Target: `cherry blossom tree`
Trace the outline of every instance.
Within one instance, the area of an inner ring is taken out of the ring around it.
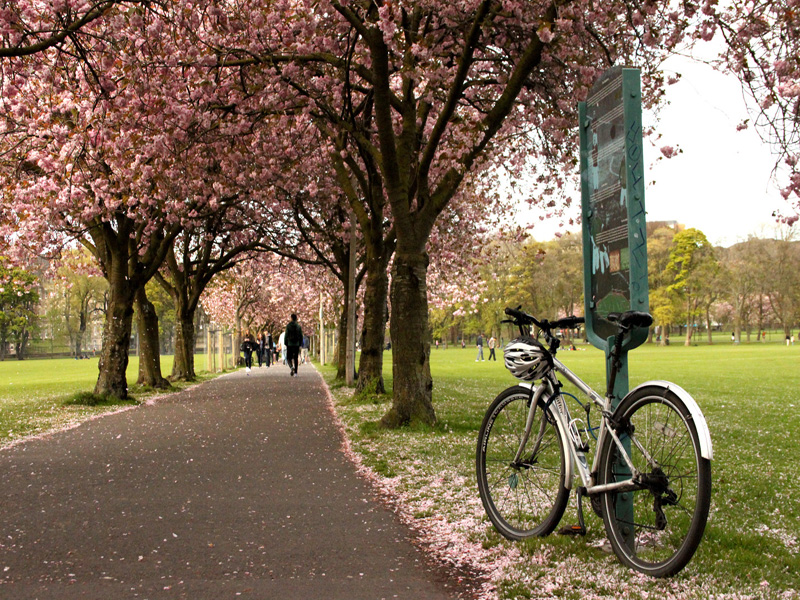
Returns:
[[[716,24],[726,46],[720,60],[723,68],[736,75],[753,101],[753,124],[758,133],[775,149],[785,171],[781,173],[782,193],[787,200],[791,200],[791,210],[780,218],[789,225],[797,221],[800,211],[800,9],[793,0],[746,1],[734,0],[718,11]],[[715,29],[708,29],[705,37],[710,38]],[[739,128],[747,127],[749,123],[744,121]],[[708,7],[708,12],[713,13],[715,9]]]
[[[427,292],[428,244],[436,221],[451,202],[465,178],[499,160],[514,162],[531,155],[550,162],[553,188],[575,164],[576,105],[603,69],[617,62],[641,66],[649,104],[658,101],[663,80],[656,68],[665,54],[675,48],[693,28],[703,27],[711,19],[691,2],[675,7],[650,1],[634,6],[622,1],[603,4],[602,10],[588,2],[484,2],[450,3],[430,0],[418,2],[306,2],[301,12],[292,5],[281,24],[263,25],[238,45],[230,38],[218,41],[222,65],[258,64],[308,99],[307,112],[324,121],[344,161],[349,157],[375,166],[369,170],[370,181],[385,209],[371,214],[389,218],[396,241],[391,283],[394,401],[385,425],[435,421],[428,364],[429,342]],[[352,182],[365,168],[348,172]],[[250,10],[248,24],[254,23],[256,13]]]
[[[264,122],[277,109],[264,103],[271,95],[259,84],[255,95],[242,73],[230,72],[209,78],[207,51],[187,43],[190,34],[206,28],[225,30],[224,15],[211,3],[201,11],[183,11],[178,3],[159,4],[104,3],[102,17],[82,23],[81,36],[69,34],[57,52],[44,52],[2,64],[4,91],[2,109],[6,119],[2,130],[7,181],[17,181],[7,188],[18,216],[5,221],[38,233],[35,238],[46,240],[45,232],[79,240],[94,253],[109,283],[109,308],[96,392],[126,395],[125,371],[133,301],[139,293],[143,315],[147,313],[143,287],[172,254],[171,266],[180,267],[173,242],[180,233],[210,217],[230,217],[226,207],[234,203],[251,223],[262,217],[251,206],[269,204],[268,184],[296,156]],[[227,246],[212,267],[207,261],[191,299],[187,293],[184,310],[197,298],[207,280],[205,271],[224,268],[232,250]],[[254,240],[243,242],[240,233],[237,240],[227,239],[240,251]],[[278,111],[293,103],[278,98]],[[153,325],[141,327],[141,331],[155,333]]]
[[[188,381],[195,380],[194,361],[195,333],[194,327],[196,311],[203,293],[214,277],[239,263],[253,259],[253,251],[263,246],[263,230],[253,213],[254,209],[236,198],[222,200],[217,208],[207,212],[204,219],[196,219],[196,223],[188,224],[175,240],[166,257],[165,266],[155,277],[173,299],[175,307],[177,330],[172,378]]]
[[[349,205],[344,199],[335,185],[326,189],[326,193],[318,193],[312,202],[308,194],[286,195],[286,204],[289,209],[285,214],[286,220],[284,230],[294,228],[300,234],[303,256],[298,257],[296,253],[288,255],[305,263],[310,263],[309,253],[316,258],[316,262],[325,267],[340,287],[342,299],[338,323],[337,375],[337,379],[346,379],[347,360],[346,353],[348,307],[352,302],[359,306],[358,292],[366,272],[365,266],[360,265],[358,231],[351,226]],[[356,255],[352,263],[356,271],[351,274],[351,253],[354,247],[350,241],[354,235]],[[350,277],[354,279],[354,298],[350,297]],[[362,357],[365,350],[362,346]]]
[[[160,356],[159,320],[155,305],[147,296],[146,286],[140,286],[135,292],[134,301],[137,324],[139,368],[136,384],[157,389],[165,389],[172,386],[162,374]]]
[[[41,52],[30,57],[2,63],[4,90],[2,101],[6,192],[13,200],[16,213],[28,232],[27,239],[37,239],[37,251],[45,249],[56,231],[61,238],[76,238],[92,251],[109,283],[109,302],[96,392],[125,397],[128,391],[125,376],[133,303],[138,291],[156,274],[186,220],[196,218],[198,210],[214,209],[236,183],[230,175],[241,162],[241,155],[228,142],[252,128],[251,118],[231,119],[223,107],[235,96],[238,86],[220,80],[210,84],[205,67],[178,69],[176,59],[183,50],[182,38],[171,34],[191,28],[193,15],[180,12],[168,16],[134,7],[109,14],[82,28],[83,38],[70,37],[72,61],[63,53]],[[209,173],[220,174],[208,188]]]
[[[22,2],[6,0],[0,4],[0,58],[25,56],[38,53],[64,44],[67,40],[79,35],[84,27],[108,14],[112,8],[119,4],[147,4],[146,0],[115,0],[85,1]]]
[[[234,330],[237,335],[236,345],[243,331],[249,329],[256,331],[267,328],[277,337],[289,321],[290,313],[296,313],[307,334],[312,329],[319,303],[319,288],[314,287],[314,282],[319,282],[323,287],[327,282],[319,267],[305,266],[271,253],[257,252],[217,276],[207,287],[201,299],[203,309],[213,322]]]
[[[391,331],[393,346],[394,400],[385,425],[435,421],[429,363],[430,337],[427,282],[434,231],[446,212],[459,213],[456,198],[467,180],[503,166],[514,172],[532,158],[539,162],[538,183],[554,195],[576,166],[576,106],[602,71],[615,63],[642,67],[646,105],[658,103],[664,81],[657,68],[663,57],[686,41],[706,37],[716,17],[713,3],[612,2],[503,0],[333,1],[299,0],[268,3],[244,0],[235,4],[201,3],[189,10],[179,3],[61,4],[74,12],[62,18],[58,32],[102,6],[103,15],[81,24],[80,37],[68,31],[55,52],[39,52],[1,65],[5,171],[19,182],[8,188],[26,222],[43,222],[88,243],[102,265],[111,288],[109,338],[118,349],[103,360],[122,365],[128,314],[134,293],[158,270],[180,231],[207,208],[214,211],[223,199],[262,192],[289,170],[320,172],[303,144],[282,145],[276,131],[294,132],[287,138],[300,141],[302,131],[315,130],[306,140],[318,145],[317,164],[328,163],[355,219],[364,245],[366,330],[382,337],[388,268],[391,259]],[[12,31],[5,47],[26,47],[41,41]],[[124,376],[97,387],[124,396]],[[22,13],[32,33],[42,29]],[[247,151],[234,140],[247,137]],[[274,117],[276,122],[264,128],[265,117]]]

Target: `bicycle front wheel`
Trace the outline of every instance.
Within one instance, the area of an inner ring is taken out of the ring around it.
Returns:
[[[566,463],[563,444],[550,409],[545,410],[544,402],[540,400],[536,408],[530,435],[521,453],[519,452],[523,439],[531,401],[531,390],[515,385],[501,393],[494,401],[486,413],[479,434],[476,458],[477,481],[482,502],[488,516],[495,527],[504,537],[514,540],[549,535],[558,524],[568,503],[569,493],[565,483]]]
[[[620,560],[631,568],[654,577],[672,576],[684,568],[694,554],[702,538],[709,511],[711,488],[710,460],[701,457],[699,438],[689,410],[677,395],[660,387],[647,387],[636,391],[625,398],[615,412],[614,417],[621,427],[619,434],[623,443],[630,444],[630,459],[642,476],[642,489],[626,492],[606,493],[601,498],[605,528],[613,549]],[[613,440],[608,435],[599,459],[601,484],[630,479],[628,468]]]

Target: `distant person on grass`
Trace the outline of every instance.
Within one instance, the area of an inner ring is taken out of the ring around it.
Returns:
[[[484,361],[483,348],[483,338],[482,333],[478,333],[476,342],[477,350],[476,362],[480,361]]]
[[[297,320],[297,315],[293,313],[291,316],[291,320],[287,325],[284,337],[284,342],[286,349],[286,355],[287,361],[290,367],[290,376],[296,376],[298,371],[298,359],[301,346],[303,342],[303,336],[302,329]]]
[[[488,341],[489,353],[488,360],[496,360],[495,349],[497,345],[497,341],[493,334]]]

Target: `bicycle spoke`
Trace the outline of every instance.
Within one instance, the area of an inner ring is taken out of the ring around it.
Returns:
[[[546,417],[546,411],[537,409],[531,435],[522,451],[525,461],[513,463],[519,453],[529,412],[528,392],[507,399],[501,394],[487,413],[493,420],[485,420],[479,436],[483,443],[478,447],[479,487],[483,503],[492,522],[502,534],[513,539],[547,534],[555,527],[568,501],[568,492],[564,485],[564,459],[559,437],[552,424],[542,425],[542,418]],[[532,453],[525,457],[525,451]]]
[[[677,408],[679,401],[672,397],[665,397],[663,392],[657,397],[644,395],[639,399],[634,399],[619,409],[625,413],[621,418],[635,435],[637,444],[631,443],[631,461],[644,477],[644,488],[625,495],[632,499],[631,508],[617,516],[615,505],[619,494],[609,493],[604,500],[607,510],[606,526],[615,551],[624,562],[641,571],[659,576],[673,574],[681,569],[691,557],[699,541],[706,520],[697,521],[696,514],[706,515],[708,508],[709,475],[707,470],[702,473],[698,470],[701,464],[696,454],[697,444],[684,412]],[[624,466],[617,467],[615,457],[603,455],[607,482],[629,477]]]

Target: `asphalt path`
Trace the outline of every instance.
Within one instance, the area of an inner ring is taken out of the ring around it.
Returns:
[[[298,377],[290,377],[288,368],[281,365],[232,373],[150,404],[90,421],[76,428],[26,442],[0,452],[0,599],[190,599],[279,598],[371,599],[389,598],[448,599],[463,597],[466,592],[440,567],[433,565],[413,543],[408,530],[389,511],[343,453],[340,433],[328,408],[326,390],[319,374],[309,365],[301,366]]]

